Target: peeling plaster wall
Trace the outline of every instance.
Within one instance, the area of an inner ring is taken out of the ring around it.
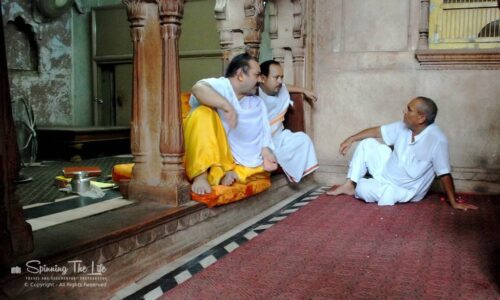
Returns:
[[[2,0],[3,26],[11,25],[11,22],[22,19],[31,29],[34,35],[34,41],[37,46],[37,51],[33,54],[38,56],[31,59],[37,62],[33,68],[20,68],[18,63],[19,58],[15,55],[21,55],[26,52],[26,41],[17,41],[11,36],[6,36],[6,45],[9,54],[8,61],[11,95],[11,99],[15,102],[13,106],[19,108],[19,99],[25,99],[32,105],[37,125],[71,125],[73,120],[72,111],[71,77],[72,73],[71,59],[72,55],[71,40],[70,14],[65,14],[53,22],[41,22],[32,16],[32,0]],[[14,113],[14,118],[19,118],[20,112],[18,108]]]
[[[458,189],[464,191],[489,192],[500,193],[500,87],[499,82],[500,70],[421,70],[414,56],[418,39],[419,0],[317,0],[315,4],[315,45],[314,86],[319,98],[313,113],[314,123],[315,143],[321,167],[317,175],[323,182],[334,183],[344,182],[352,150],[345,158],[338,153],[338,147],[343,140],[362,129],[402,119],[402,111],[409,100],[418,95],[427,96],[435,100],[439,108],[436,122],[448,137],[450,146],[450,159]]]

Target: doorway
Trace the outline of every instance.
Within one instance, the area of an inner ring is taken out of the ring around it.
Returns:
[[[130,126],[132,107],[132,64],[118,64],[110,63],[98,65],[97,95],[94,102],[94,108],[96,119],[96,125],[101,126]]]

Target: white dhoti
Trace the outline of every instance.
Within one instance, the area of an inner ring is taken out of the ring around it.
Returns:
[[[394,205],[395,203],[408,202],[414,197],[415,191],[406,189],[398,186],[388,180],[384,174],[386,165],[392,153],[389,146],[380,143],[376,140],[372,138],[368,138],[361,141],[358,145],[354,153],[350,163],[347,178],[357,183],[355,191],[355,197],[362,199],[367,202],[376,202],[380,205]],[[369,172],[372,178],[363,178]]]
[[[289,106],[293,105],[288,91],[284,84],[277,96],[272,96],[268,95],[261,89],[259,89],[259,96],[263,99],[268,111],[268,117],[270,124],[272,133],[275,155],[279,164],[289,179],[294,182],[299,182],[305,176],[318,169],[318,163],[312,141],[304,132],[292,132],[288,129],[284,129],[283,121]]]
[[[284,130],[273,135],[273,140],[275,147],[275,152],[278,163],[291,181],[298,182],[305,176],[318,169],[318,163],[313,144],[309,136],[302,132],[296,132],[294,133],[287,129]]]

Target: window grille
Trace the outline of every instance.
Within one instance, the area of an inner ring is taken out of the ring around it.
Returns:
[[[431,0],[429,23],[429,48],[434,49],[475,49],[500,48],[500,11],[497,0]]]

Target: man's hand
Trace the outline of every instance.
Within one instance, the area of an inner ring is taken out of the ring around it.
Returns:
[[[272,152],[268,147],[264,147],[266,148],[263,148],[261,154],[263,158],[263,164],[264,170],[270,172],[276,170],[278,167],[277,161],[275,156]]]
[[[309,90],[305,89],[303,89],[303,92],[306,98],[306,100],[309,100],[311,104],[312,103],[316,103],[317,101],[317,97],[315,93]]]
[[[232,105],[228,102],[226,102],[221,108],[222,112],[223,110],[223,115],[225,119],[228,123],[231,128],[235,128],[237,126],[238,116],[236,111]]]
[[[460,209],[466,211],[468,210],[466,209],[470,209],[477,210],[478,208],[478,207],[474,205],[466,203],[463,203],[451,202],[452,207],[455,209]]]
[[[293,85],[289,84],[286,84],[286,86],[289,92],[303,93],[305,96],[306,100],[307,100],[312,104],[316,102],[317,101],[317,97],[315,93],[307,89]]]
[[[340,146],[339,151],[341,155],[345,155],[347,152],[351,147],[354,141],[352,137],[350,137],[348,138],[342,142]]]
[[[465,211],[468,209],[474,209],[474,210],[478,209],[478,207],[474,205],[465,203],[458,203],[456,199],[454,184],[451,174],[444,174],[439,177],[440,181],[448,199],[447,199],[451,206],[455,209],[460,209]]]
[[[339,150],[340,154],[345,155],[350,148],[354,142],[362,140],[368,138],[381,138],[381,130],[380,126],[375,126],[377,127],[373,127],[365,129],[351,136],[341,143]]]

